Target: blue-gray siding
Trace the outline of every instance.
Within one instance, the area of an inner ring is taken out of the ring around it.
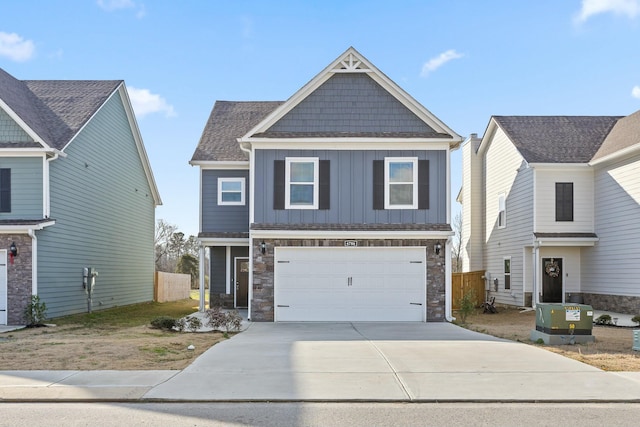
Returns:
[[[43,219],[43,165],[44,159],[41,157],[0,157],[0,168],[7,168],[11,169],[11,212],[6,212],[0,213],[0,220],[9,219]]]
[[[0,109],[0,141],[7,142],[31,142],[34,140],[13,120],[9,116],[4,110]]]
[[[210,292],[213,294],[217,294],[226,293],[226,247],[220,246],[210,248]]]
[[[373,224],[408,223],[421,224],[446,223],[446,150],[424,151],[393,151],[375,150],[361,151],[339,150],[255,150],[255,206],[254,217],[256,223],[276,223],[283,224],[306,223]],[[330,160],[330,210],[273,210],[274,190],[273,186],[274,160],[282,160],[288,157],[317,157],[321,160]],[[429,160],[429,170],[430,194],[429,209],[373,210],[373,160],[384,160],[385,157],[416,157],[420,160]]]
[[[56,224],[38,232],[38,293],[47,305],[49,316],[53,317],[86,311],[86,296],[82,286],[82,268],[88,266],[96,267],[98,275],[93,302],[94,310],[153,300],[155,204],[120,97],[116,93],[101,109],[68,147],[64,150],[67,155],[52,162],[50,170],[51,202],[51,217],[56,219]]]
[[[249,170],[202,170],[202,232],[248,232],[249,218]],[[245,178],[245,205],[218,206],[217,200],[218,190],[218,177]]]
[[[335,74],[328,80],[270,128],[267,132],[421,132],[436,133],[426,124],[387,91],[366,74]]]

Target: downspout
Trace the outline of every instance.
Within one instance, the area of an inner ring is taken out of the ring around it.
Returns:
[[[533,265],[533,287],[532,304],[532,308],[536,308],[539,303],[538,281],[539,261],[539,248],[540,244],[538,240],[535,240],[534,243],[533,258],[534,256]]]
[[[452,295],[452,272],[450,254],[450,245],[452,241],[450,236],[445,243],[444,257],[445,261],[445,318],[447,322],[452,322],[456,319],[452,315],[452,303],[451,299]]]
[[[37,276],[37,238],[34,230],[30,228],[26,231],[32,240],[32,258],[31,263],[32,261],[32,288],[31,295],[38,295]]]
[[[248,296],[247,319],[249,322],[251,318],[252,301],[253,297],[253,262],[254,258],[253,251],[253,239],[250,225],[254,220],[254,196],[253,198],[254,190],[254,166],[253,151],[250,147],[250,143],[242,142],[239,141],[239,145],[240,149],[249,155],[249,222],[248,226],[249,230],[249,258],[250,260],[249,265],[248,280],[249,284],[248,289]]]

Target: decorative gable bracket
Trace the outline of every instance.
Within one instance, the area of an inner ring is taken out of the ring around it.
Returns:
[[[373,71],[368,67],[353,53],[349,53],[344,59],[340,61],[332,71],[332,72],[337,73],[365,73]]]

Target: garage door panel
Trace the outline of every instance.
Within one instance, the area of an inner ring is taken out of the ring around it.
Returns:
[[[275,295],[275,312],[277,321],[424,321],[425,315],[426,290],[425,248],[386,248],[276,248]]]

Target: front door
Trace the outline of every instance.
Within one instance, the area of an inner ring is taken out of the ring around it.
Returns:
[[[542,302],[549,303],[562,303],[563,289],[563,285],[562,281],[563,271],[562,259],[554,258],[543,258],[542,263]]]
[[[7,325],[7,298],[8,294],[7,277],[7,250],[0,250],[0,325]]]
[[[235,258],[235,292],[236,296],[235,301],[235,307],[248,307],[248,284],[249,262],[248,258]]]

